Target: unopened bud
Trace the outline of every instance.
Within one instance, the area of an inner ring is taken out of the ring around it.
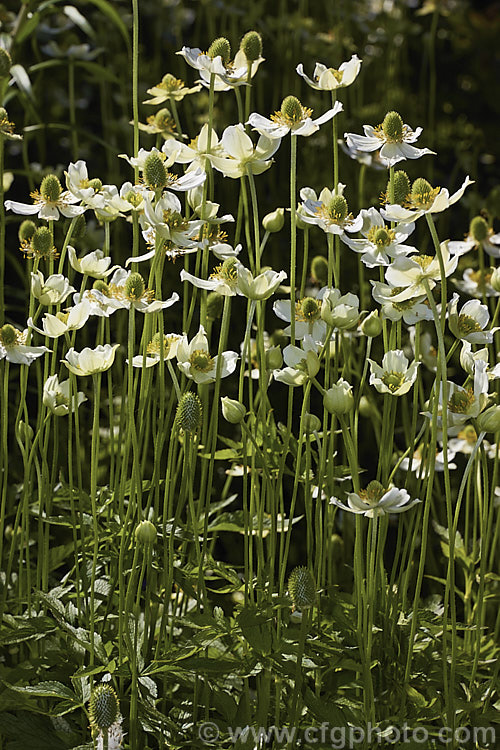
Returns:
[[[303,423],[304,433],[307,435],[313,434],[321,429],[322,425],[320,419],[315,415],[309,413],[305,413]]]
[[[283,358],[281,349],[279,345],[270,347],[266,350],[265,355],[265,362],[267,370],[271,370],[280,369],[283,363]]]
[[[271,233],[280,232],[284,225],[284,208],[276,208],[273,212],[269,213],[263,218],[262,223],[265,230]]]
[[[217,293],[218,292],[213,291],[208,294],[207,299],[207,309],[206,313],[209,320],[215,320],[220,318],[222,314],[224,301],[224,296]]]
[[[246,407],[238,401],[227,397],[222,397],[221,400],[223,416],[230,424],[239,424],[244,420],[246,413]]]
[[[354,398],[352,394],[352,387],[348,382],[341,378],[337,382],[328,389],[324,395],[323,400],[324,405],[328,412],[337,416],[343,415],[351,411],[354,405]]]
[[[136,528],[135,533],[135,537],[138,542],[142,544],[149,545],[155,543],[157,536],[157,532],[155,527],[149,520],[145,520],[140,522]]]
[[[364,335],[370,338],[374,338],[378,336],[382,331],[383,327],[383,323],[379,315],[379,311],[375,310],[370,313],[363,321],[361,324],[361,330]]]
[[[500,405],[494,405],[482,412],[477,418],[477,427],[480,432],[490,432],[495,433],[500,430]]]

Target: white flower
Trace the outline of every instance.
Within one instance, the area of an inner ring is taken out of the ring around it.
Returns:
[[[439,262],[437,256],[415,255],[410,257],[402,256],[397,257],[387,269],[385,276],[387,282],[394,287],[403,287],[402,291],[393,296],[393,302],[401,302],[427,293],[424,283],[426,281],[429,289],[433,289],[441,278]],[[440,244],[446,278],[456,270],[458,260],[458,256],[450,256],[447,246],[447,241]]]
[[[392,229],[386,225],[379,211],[373,207],[367,210],[362,209],[360,213],[362,220],[362,225],[359,230],[365,239],[351,239],[345,233],[341,235],[341,240],[357,253],[362,253],[361,260],[368,268],[389,265],[393,258],[411,253],[417,253],[417,248],[404,244],[408,236],[413,232],[415,225],[411,223],[399,224]]]
[[[427,478],[429,474],[429,455],[422,468],[422,461],[423,445],[420,445],[414,453],[411,462],[411,467],[409,458],[404,458],[401,462],[399,468],[405,471],[409,469],[412,472],[416,473],[419,477],[423,477]],[[438,472],[444,471],[444,451],[436,450],[434,470]],[[457,467],[453,460],[457,452],[450,447],[450,441],[447,452],[447,463],[448,469],[456,469]]]
[[[400,513],[410,509],[422,500],[416,499],[410,501],[410,494],[404,489],[400,489],[393,487],[386,489],[377,481],[371,481],[367,487],[358,494],[353,492],[347,494],[347,506],[336,498],[331,498],[330,503],[335,505],[346,511],[372,518],[377,516],[395,513]]]
[[[85,212],[86,207],[72,205],[80,200],[68,191],[63,191],[60,183],[57,177],[51,174],[46,176],[42,181],[39,191],[35,191],[30,194],[35,203],[31,204],[26,204],[9,200],[5,201],[5,208],[13,211],[18,214],[25,215],[38,215],[39,218],[47,221],[59,219],[60,214],[67,218],[73,218]]]
[[[321,309],[321,317],[328,325],[340,330],[348,329],[355,325],[359,318],[359,298],[351,292],[344,295],[336,288],[331,289],[325,286],[318,294],[318,299],[322,300]]]
[[[111,257],[105,256],[103,251],[99,249],[89,253],[81,258],[77,258],[75,249],[68,244],[68,256],[71,267],[79,273],[98,279],[103,279],[114,271],[118,266],[112,266],[110,269]]]
[[[218,356],[212,357],[209,352],[208,340],[206,336],[204,328],[201,324],[199,331],[193,339],[189,343],[185,334],[178,343],[177,350],[177,363],[180,370],[189,378],[200,384],[214,382],[216,377]],[[231,374],[235,370],[238,357],[237,353],[232,351],[222,353],[222,363],[220,376],[225,377]]]
[[[457,435],[457,436],[448,440],[448,448],[456,453],[461,453],[465,455],[470,455],[476,446],[478,438],[476,431],[472,425],[465,425],[463,429]],[[483,441],[483,446],[487,452],[492,446],[486,441]]]
[[[342,63],[338,70],[333,68],[328,68],[324,65],[318,62],[316,63],[313,75],[313,79],[309,78],[304,72],[302,62],[296,68],[296,72],[306,80],[306,81],[313,89],[330,91],[349,86],[355,80],[359,73],[362,61],[354,54],[350,61]]]
[[[400,396],[408,392],[411,388],[416,379],[419,363],[415,361],[410,365],[408,360],[402,350],[390,350],[384,356],[382,362],[382,366],[378,365],[374,360],[368,359],[371,369],[370,384],[375,386],[376,390],[381,393],[387,393],[394,396]]]
[[[486,406],[488,399],[488,388],[487,363],[482,360],[475,360],[473,388],[465,388],[449,381],[447,383],[447,420],[448,434],[452,436],[457,435],[461,430],[464,424],[470,419],[475,419]],[[438,427],[442,431],[443,393],[443,384],[440,383]],[[422,414],[432,420],[432,413],[427,411]]]
[[[291,300],[278,300],[274,302],[273,310],[277,316],[283,320],[290,322],[292,318],[293,313],[295,317],[295,338],[300,340],[309,335],[314,341],[323,342],[326,336],[327,327],[325,322],[321,318],[322,301],[318,294],[318,298],[306,297],[297,301],[293,310]],[[290,336],[292,327],[288,326],[284,330],[285,335]]]
[[[389,168],[402,160],[411,159],[416,159],[426,154],[436,154],[427,148],[419,149],[410,144],[414,144],[423,130],[419,126],[414,132],[408,125],[404,124],[400,116],[397,112],[392,111],[387,113],[382,124],[375,128],[369,125],[363,125],[365,136],[348,133],[344,134],[348,147],[363,151],[372,152],[380,149],[380,160]]]
[[[79,159],[76,163],[70,163],[68,169],[65,173],[67,190],[79,201],[86,204],[91,207],[102,207],[104,200],[100,192],[102,185],[101,180],[89,180],[86,162]]]
[[[463,280],[453,280],[454,285],[462,292],[471,296],[481,299],[485,296],[490,297],[500,296],[500,292],[494,289],[490,282],[492,277],[492,269],[490,268],[483,271],[467,268],[463,273]]]
[[[27,322],[28,327],[33,329],[44,336],[52,338],[57,338],[71,330],[77,330],[83,327],[89,318],[90,312],[90,307],[87,301],[83,301],[70,309],[69,307],[67,312],[59,312],[54,315],[46,313],[42,320],[42,330],[34,324],[31,316]]]
[[[394,287],[381,282],[377,282],[370,280],[372,287],[372,296],[381,306],[382,317],[395,321],[403,319],[407,325],[412,325],[421,320],[433,320],[433,314],[429,305],[425,304],[426,296],[425,294],[418,295],[410,299],[397,302],[393,301],[394,297],[404,290],[404,287]]]
[[[424,178],[419,178],[413,183],[410,200],[412,205],[411,208],[405,208],[398,204],[390,204],[380,211],[386,220],[404,222],[414,222],[426,213],[432,214],[442,212],[455,203],[462,197],[467,187],[474,183],[467,175],[460,189],[450,196],[448,189],[433,188]]]
[[[42,272],[38,271],[35,273],[31,272],[31,291],[34,297],[43,305],[53,305],[63,303],[72,291],[76,290],[70,285],[68,280],[61,274],[55,274],[51,275],[45,280]]]
[[[6,358],[10,363],[30,365],[36,358],[51,350],[44,346],[35,347],[26,345],[28,334],[28,329],[21,331],[8,324],[4,324],[0,329],[0,360]]]
[[[271,269],[266,270],[255,277],[252,274],[247,268],[239,264],[237,270],[238,277],[237,282],[238,291],[247,298],[253,300],[264,300],[270,297],[277,289],[283,280],[288,277],[285,271],[276,272]]]
[[[284,137],[289,131],[293,135],[309,136],[318,130],[321,125],[330,120],[344,108],[338,100],[333,107],[315,120],[311,120],[312,110],[304,107],[296,97],[288,96],[283,101],[280,110],[272,115],[269,119],[257,113],[252,113],[247,122],[258,132],[262,135],[272,139]]]
[[[44,384],[43,391],[43,403],[55,416],[63,416],[69,414],[70,410],[70,380],[59,382],[58,377],[56,374],[47,378]],[[83,403],[87,400],[83,392],[72,393],[71,413]]]
[[[488,364],[489,358],[488,349],[486,348],[472,352],[472,344],[465,340],[462,341],[462,347],[459,358],[460,360],[460,364],[467,374],[473,377],[475,369],[475,362],[478,360],[482,360]],[[494,376],[490,376],[489,371],[488,373],[489,378],[494,380]]]
[[[317,199],[315,191],[310,188],[304,188],[299,192],[303,201],[300,208],[301,219],[307,223],[317,225],[325,232],[342,236],[345,231],[356,232],[360,230],[363,224],[363,218],[360,213],[355,219],[349,212],[347,202],[343,194],[344,185],[339,183],[336,195],[325,186]]]
[[[133,357],[132,363],[134,367],[144,367],[148,368],[157,364],[161,361],[169,360],[176,357],[178,344],[181,340],[181,336],[177,334],[165,334],[163,340],[163,353],[161,349],[160,333],[156,333],[147,347],[146,353],[146,357],[139,355]]]
[[[475,217],[471,220],[468,234],[463,241],[450,241],[449,246],[450,252],[454,254],[463,255],[473,249],[478,249],[482,248],[490,257],[500,258],[500,234],[494,234],[493,229],[489,227],[485,219],[480,215]]]
[[[226,128],[222,136],[221,142],[225,154],[221,156],[214,155],[210,156],[210,161],[215,168],[226,176],[234,179],[246,175],[249,171],[255,175],[261,174],[271,166],[272,162],[271,158],[279,147],[281,140],[276,138],[272,139],[263,135],[259,139],[256,147],[250,137],[245,133],[244,126],[240,123]]]
[[[116,350],[120,344],[106,345],[100,345],[93,349],[86,347],[80,352],[76,352],[74,348],[70,348],[62,361],[65,366],[74,374],[83,376],[90,375],[105,371],[111,367],[114,361]]]
[[[235,296],[237,293],[238,273],[239,261],[235,258],[227,258],[221,265],[217,266],[207,280],[196,277],[183,269],[180,275],[181,281],[188,281],[198,288],[204,289],[208,291],[214,291],[223,296]]]
[[[147,90],[147,91],[153,98],[145,101],[142,103],[156,106],[171,100],[180,101],[187,95],[197,93],[201,90],[201,86],[198,84],[190,88],[185,86],[184,82],[180,79],[176,79],[172,74],[167,73],[159,84]]]
[[[276,380],[291,386],[298,386],[305,385],[309,379],[315,377],[319,371],[320,367],[317,344],[311,336],[306,335],[301,348],[289,344],[283,351],[283,357],[287,367],[282,369],[273,371],[273,375]]]
[[[460,315],[457,310],[458,306],[459,295],[454,293],[452,299],[449,303],[448,318],[448,322],[450,330],[455,337],[473,344],[479,344],[492,343],[493,339],[493,335],[498,328],[494,328],[487,331],[483,330],[488,325],[489,319],[489,314],[487,306],[482,304],[477,299],[466,302],[461,309]]]
[[[201,78],[198,82],[207,87],[210,85],[210,81],[212,74],[216,77],[214,81],[214,91],[226,91],[233,87],[246,84],[247,74],[248,71],[247,66],[246,57],[236,56],[234,63],[225,65],[220,54],[212,57],[208,54],[204,53],[198,48],[190,48],[183,46],[181,50],[176,53],[184,57],[187,63],[192,67],[200,71]],[[254,74],[257,68],[252,65],[252,73]],[[259,63],[263,60],[260,58]]]
[[[108,739],[107,750],[121,750],[123,747],[123,741],[125,734],[122,728],[122,718],[120,715],[117,720],[106,730],[108,734]],[[100,730],[97,736],[97,750],[104,750],[104,741],[103,730]]]
[[[215,130],[211,130],[210,149],[208,151],[208,137],[209,131],[208,124],[204,124],[201,129],[199,135],[195,138],[187,145],[172,139],[166,141],[161,150],[168,158],[169,163],[185,164],[189,164],[188,170],[200,169],[205,170],[207,157],[212,156],[221,156],[223,152],[222,147]]]
[[[143,313],[152,313],[169,307],[179,300],[178,294],[174,292],[170,298],[164,301],[154,299],[154,291],[146,288],[143,277],[138,273],[118,267],[111,278],[109,284],[102,282],[99,288],[92,290],[91,295],[102,305],[106,305],[110,311],[133,308],[137,311]]]

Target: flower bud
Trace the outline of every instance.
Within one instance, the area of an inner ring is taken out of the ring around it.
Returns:
[[[119,705],[117,696],[114,690],[109,684],[101,683],[93,691],[90,698],[89,708],[90,720],[92,726],[100,730],[108,730],[117,719],[119,711]]]
[[[31,220],[25,219],[20,225],[18,232],[19,242],[25,242],[31,240],[37,228],[35,223]]]
[[[59,200],[62,190],[60,182],[56,175],[50,174],[44,177],[40,186],[40,196],[46,201],[50,203],[55,203]]]
[[[321,429],[322,426],[321,421],[317,416],[309,413],[305,413],[303,423],[304,433],[307,435],[313,434]]]
[[[496,268],[494,268],[491,275],[490,283],[494,290],[498,292],[500,292],[500,267]]]
[[[0,78],[4,78],[8,76],[12,65],[12,60],[10,55],[8,51],[2,47],[0,47]]]
[[[352,387],[348,382],[341,378],[337,382],[328,389],[324,395],[323,400],[324,406],[329,413],[338,416],[343,415],[352,410],[354,403],[354,398],[352,394]]]
[[[253,30],[246,33],[243,37],[240,43],[240,48],[244,53],[248,61],[252,62],[258,60],[262,53],[262,39],[259,33]]]
[[[280,369],[283,363],[283,359],[282,352],[280,346],[276,345],[271,347],[266,350],[265,355],[265,365],[267,370],[271,370]]]
[[[269,213],[263,218],[262,223],[265,230],[271,233],[280,232],[284,225],[284,208],[276,208],[273,212]]]
[[[145,159],[143,172],[144,180],[149,187],[155,190],[163,189],[167,183],[167,173],[165,167],[164,162],[159,153],[153,151]]]
[[[208,294],[207,299],[207,318],[213,321],[220,318],[222,314],[224,301],[224,296],[217,293],[218,292],[213,291]]]
[[[135,532],[135,537],[137,541],[141,544],[148,545],[155,543],[157,536],[157,532],[155,526],[148,520],[142,520],[137,526]]]
[[[218,56],[222,57],[222,62],[226,65],[229,63],[231,55],[231,47],[229,41],[223,37],[219,37],[213,41],[207,53],[210,58],[213,59]]]
[[[495,405],[488,408],[477,417],[477,426],[480,432],[490,432],[495,433],[500,430],[500,405]]]
[[[383,323],[379,316],[379,310],[373,311],[365,318],[361,324],[362,333],[366,336],[370,338],[374,338],[378,336],[382,331],[383,327]]]
[[[246,407],[238,401],[227,397],[222,397],[221,399],[223,416],[230,424],[239,424],[244,420],[246,413]]]
[[[328,272],[328,261],[324,256],[318,255],[312,259],[311,264],[311,276],[313,280],[323,286],[327,286]]]
[[[202,418],[202,406],[199,397],[190,392],[186,392],[182,397],[178,405],[176,415],[176,421],[179,427],[186,433],[195,433],[201,428]]]
[[[314,604],[316,596],[316,584],[313,575],[305,566],[295,567],[291,574],[288,583],[288,590],[294,606],[302,609],[310,607]]]

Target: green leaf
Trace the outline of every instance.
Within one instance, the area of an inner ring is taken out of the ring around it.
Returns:
[[[427,706],[427,701],[425,697],[418,691],[414,688],[409,685],[406,685],[406,692],[410,701],[420,708]]]
[[[268,616],[254,608],[247,607],[238,614],[237,621],[239,626],[245,639],[256,652],[263,654],[267,654],[271,652],[273,635],[270,620]]]
[[[32,686],[25,686],[9,685],[9,689],[25,694],[43,697],[54,697],[73,701],[76,705],[80,705],[80,702],[74,692],[60,682],[54,681],[44,681]]]

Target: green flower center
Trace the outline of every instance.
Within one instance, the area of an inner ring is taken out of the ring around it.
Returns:
[[[371,506],[377,505],[383,496],[385,494],[386,490],[380,482],[373,480],[368,485],[365,490],[362,490],[358,493],[362,500]]]
[[[160,87],[165,89],[169,93],[180,89],[184,87],[184,82],[180,79],[175,78],[171,73],[167,73],[162,79]]]
[[[405,380],[405,374],[402,372],[395,371],[391,371],[384,374],[382,381],[391,392],[395,392],[397,390],[402,386]]]
[[[231,56],[231,47],[229,42],[225,37],[220,37],[213,41],[207,53],[210,58],[213,59],[218,56],[222,57],[222,62],[226,65],[228,64]]]
[[[39,227],[34,233],[31,240],[31,247],[36,256],[45,257],[51,254],[54,248],[53,243],[53,237],[49,227]]]
[[[472,219],[470,226],[470,233],[477,242],[481,242],[485,240],[488,235],[488,224],[482,216],[477,216]]]
[[[459,332],[463,335],[467,335],[474,332],[478,332],[482,330],[477,321],[473,317],[461,314],[458,317],[458,328]]]
[[[368,240],[380,248],[389,246],[393,242],[395,238],[395,232],[382,227],[373,226],[369,231],[367,235]]]
[[[419,178],[414,181],[411,192],[411,201],[413,206],[419,209],[426,210],[432,206],[435,198],[439,191],[439,188],[433,188],[428,181],[423,178]]]
[[[202,349],[193,351],[189,359],[190,364],[193,369],[199,372],[205,373],[209,371],[213,368],[213,359],[208,352]]]
[[[124,292],[126,298],[131,301],[140,300],[143,296],[145,292],[145,283],[143,277],[137,271],[130,274],[125,283]]]
[[[246,33],[241,40],[240,47],[249,61],[255,61],[261,56],[262,50],[262,39],[259,33],[253,30]]]
[[[311,297],[306,297],[296,303],[296,320],[311,323],[321,318],[321,302]]]
[[[146,157],[143,171],[144,179],[148,186],[154,189],[161,189],[165,187],[168,181],[167,172],[165,168],[164,161],[158,153],[154,152]]]
[[[13,326],[9,324],[5,324],[0,330],[0,340],[4,347],[8,347],[13,346],[18,343],[19,337],[19,333]]]
[[[48,203],[57,203],[60,197],[62,190],[60,182],[56,175],[50,174],[43,178],[40,188],[40,196]]]
[[[184,231],[188,229],[189,224],[188,220],[183,217],[179,212],[173,211],[169,209],[163,212],[163,219],[164,223],[168,225],[171,230]]]
[[[216,279],[226,281],[233,285],[236,282],[238,277],[237,262],[236,258],[228,258],[219,266],[215,267],[214,272],[210,276],[211,279]]]
[[[340,223],[346,219],[348,215],[348,204],[345,198],[341,195],[334,195],[326,207],[326,212],[330,220],[334,223]]]
[[[474,403],[474,395],[472,389],[468,389],[464,391],[456,391],[451,397],[448,402],[448,408],[453,412],[459,414],[467,414],[471,405]]]

